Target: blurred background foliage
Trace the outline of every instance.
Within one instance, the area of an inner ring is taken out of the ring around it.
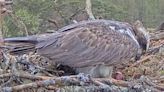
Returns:
[[[43,33],[49,31],[56,30],[66,25],[73,23],[73,20],[79,21],[88,19],[88,16],[85,10],[85,0],[13,0],[14,4],[12,5],[12,9],[13,13],[19,20],[23,22],[26,27],[27,30],[30,35],[34,34]],[[136,20],[141,20],[147,28],[154,28],[162,22],[164,21],[164,0],[92,0],[92,9],[94,16],[98,19],[109,19],[114,20],[125,21],[131,23],[132,23]],[[4,18],[3,33],[5,37],[18,36],[26,35],[22,29],[22,24],[17,21],[12,17],[11,16],[7,16]]]

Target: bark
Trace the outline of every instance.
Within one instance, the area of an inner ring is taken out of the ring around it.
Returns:
[[[88,15],[90,20],[94,20],[95,18],[92,12],[92,5],[91,0],[86,0],[86,11]]]

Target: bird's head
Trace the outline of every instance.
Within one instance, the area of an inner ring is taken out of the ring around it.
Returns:
[[[144,27],[142,23],[138,20],[134,23],[134,25],[133,26],[136,37],[139,44],[142,50],[146,52],[147,50],[148,52],[150,41],[150,39],[149,34]]]

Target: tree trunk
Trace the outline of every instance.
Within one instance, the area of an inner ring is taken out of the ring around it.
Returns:
[[[94,20],[95,18],[93,15],[92,11],[91,7],[92,9],[92,5],[91,0],[86,0],[86,11],[88,15],[90,20]]]

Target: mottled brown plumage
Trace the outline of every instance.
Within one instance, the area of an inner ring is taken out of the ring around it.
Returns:
[[[56,63],[67,65],[74,68],[78,68],[91,66],[103,64],[103,65],[107,65],[111,66],[129,61],[131,58],[135,58],[135,57],[139,58],[141,54],[141,50],[146,49],[141,47],[140,44],[140,40],[141,40],[146,43],[141,43],[147,46],[147,39],[143,37],[146,36],[141,34],[143,33],[141,32],[140,36],[138,35],[134,35],[139,31],[127,23],[114,21],[106,20],[94,20],[92,21],[85,21],[67,26],[54,33],[50,34],[37,35],[26,37],[7,38],[4,41],[6,45],[10,50],[11,54],[21,54],[28,51],[34,50],[39,54],[47,57],[54,61]],[[143,39],[139,39],[141,35]]]

